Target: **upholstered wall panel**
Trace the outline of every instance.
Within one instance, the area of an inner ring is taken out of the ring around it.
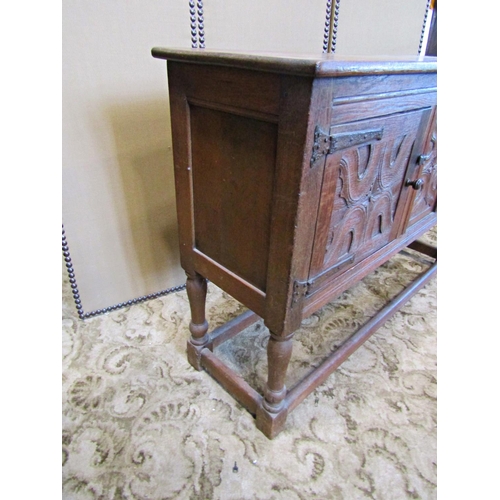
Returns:
[[[340,2],[340,18],[337,41],[337,54],[342,55],[398,55],[417,54],[419,46],[421,32],[427,4],[427,0],[348,0]]]

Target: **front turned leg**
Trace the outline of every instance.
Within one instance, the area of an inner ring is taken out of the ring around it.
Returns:
[[[279,337],[271,333],[267,348],[268,366],[268,380],[264,392],[264,397],[257,411],[257,426],[267,437],[271,439],[277,435],[284,427],[287,416],[287,408],[285,402],[285,398],[287,391],[285,384],[286,373],[291,356],[293,344],[292,335],[285,337]]]
[[[200,359],[202,349],[206,347],[210,340],[210,336],[207,334],[208,330],[208,323],[205,317],[205,308],[207,289],[207,280],[197,273],[187,273],[186,288],[191,311],[191,320],[189,326],[191,337],[187,344],[188,360],[193,367],[198,370],[202,370]]]

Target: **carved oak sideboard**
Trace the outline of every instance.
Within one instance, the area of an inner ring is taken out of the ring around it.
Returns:
[[[436,224],[436,75],[436,58],[348,59],[326,54],[314,57],[153,48],[153,56],[167,61],[181,258],[181,264],[187,274],[187,290],[192,314],[187,358],[197,370],[205,369],[256,417],[257,427],[271,439],[283,429],[287,415],[371,335],[371,334],[433,276],[437,268],[437,249],[416,240]],[[288,391],[285,385],[286,370],[292,353],[292,336],[303,320],[408,246],[431,257],[432,265],[300,383]],[[261,317],[271,333],[267,347],[268,379],[262,396],[214,355],[213,349]],[[246,313],[209,334],[205,313],[207,278],[250,309]]]

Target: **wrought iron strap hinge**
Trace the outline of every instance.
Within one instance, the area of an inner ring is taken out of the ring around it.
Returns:
[[[312,149],[312,153],[310,161],[311,168],[317,164],[318,160],[329,153],[330,145],[330,136],[321,130],[319,126],[316,126],[314,134],[314,140]]]
[[[334,134],[330,135],[325,132],[318,126],[315,127],[314,138],[310,163],[311,168],[315,166],[322,157],[339,150],[368,143],[375,141],[381,140],[383,135],[383,128],[365,130]]]

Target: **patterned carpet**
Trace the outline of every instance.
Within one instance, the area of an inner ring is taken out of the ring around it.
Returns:
[[[67,279],[63,271],[63,418],[62,477],[63,499],[140,499],[222,500],[369,499],[436,499],[436,279],[423,289],[356,352],[289,416],[285,430],[271,442],[256,429],[253,418],[204,372],[196,372],[186,361],[185,346],[188,333],[189,305],[184,291],[83,321],[78,319]],[[326,355],[427,266],[424,258],[400,254],[307,320],[296,334],[287,387],[291,387],[314,365],[319,364]],[[265,382],[267,332],[261,321],[217,349],[218,355],[241,374],[257,390]],[[212,328],[238,315],[245,308],[212,284],[208,285],[207,316]],[[435,245],[436,234],[432,230],[424,239]]]

